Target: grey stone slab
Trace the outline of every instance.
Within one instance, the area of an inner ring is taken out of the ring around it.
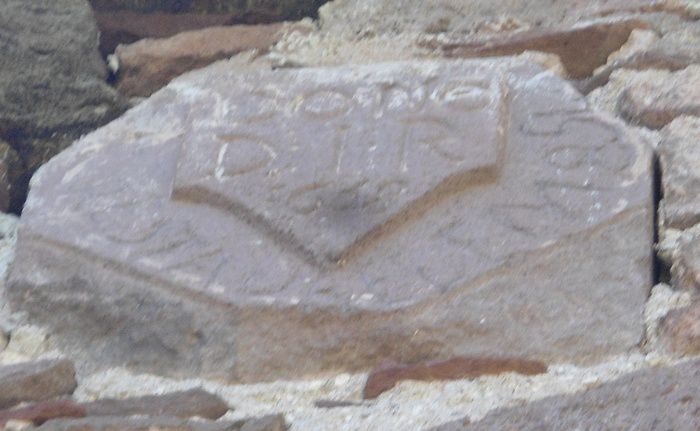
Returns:
[[[646,431],[659,430],[690,431],[700,429],[700,361],[694,360],[673,367],[648,369],[632,373],[619,379],[578,394],[553,396],[520,407],[499,409],[487,415],[484,419],[470,424],[468,419],[436,427],[431,431],[457,431],[496,430],[501,431],[591,430],[601,431],[624,430]]]
[[[341,68],[242,72],[225,61],[178,79],[115,122],[82,139],[36,174],[20,230],[17,253],[6,288],[10,303],[51,328],[63,345],[81,352],[92,367],[120,364],[166,374],[196,374],[244,382],[368,368],[389,357],[404,363],[463,355],[585,362],[635,347],[642,335],[642,309],[650,284],[652,221],[650,152],[622,123],[588,109],[585,100],[563,80],[521,60],[392,63]]]

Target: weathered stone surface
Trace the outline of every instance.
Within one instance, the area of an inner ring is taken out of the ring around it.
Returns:
[[[667,246],[672,264],[671,271],[673,285],[691,292],[700,290],[700,225],[696,225],[690,228],[681,231],[676,229],[664,229],[659,233],[672,238],[666,239],[670,242]]]
[[[662,172],[663,199],[659,209],[660,223],[666,228],[686,229],[700,222],[700,176],[700,123],[700,117],[679,117],[663,129],[663,138],[659,147],[659,153]]]
[[[363,398],[368,399],[377,398],[380,394],[392,388],[399,382],[403,380],[418,380],[423,381],[446,380],[452,380],[478,377],[482,375],[491,375],[509,372],[513,372],[528,375],[541,374],[547,372],[547,366],[541,362],[525,360],[514,358],[476,358],[463,357],[449,359],[449,360],[406,365],[393,363],[386,363],[374,369],[368,377],[363,392]]]
[[[217,419],[225,414],[229,409],[228,405],[219,397],[200,389],[196,389],[188,391],[160,395],[150,396],[118,400],[114,399],[105,399],[83,404],[88,416],[128,416],[135,415],[158,416],[167,416],[183,418],[188,418],[196,416],[208,419]]]
[[[120,45],[115,53],[119,61],[119,70],[117,88],[123,94],[130,97],[146,97],[165,85],[173,78],[191,70],[202,67],[217,60],[229,57],[246,50],[254,49],[263,52],[280,39],[286,32],[303,29],[302,25],[278,24],[268,25],[216,27],[182,33],[167,39],[145,39],[130,45]]]
[[[59,400],[57,401],[43,401],[23,407],[12,409],[0,410],[0,428],[7,424],[10,420],[25,421],[30,422],[36,425],[40,425],[49,420],[59,418],[68,418],[66,417],[79,418],[86,416],[85,408],[72,401],[66,400]]]
[[[257,419],[251,419],[234,422],[194,421],[167,417],[126,418],[122,417],[89,417],[81,419],[61,419],[49,421],[36,429],[42,431],[150,431],[154,430],[163,431],[286,431],[287,427],[284,422],[284,418],[280,416],[271,416]]]
[[[0,137],[9,142],[18,152],[29,172],[15,186],[17,193],[11,209],[19,212],[25,196],[27,182],[34,169],[54,155],[83,133],[114,118],[126,107],[114,90],[106,84],[107,72],[97,48],[98,32],[90,7],[86,0],[40,0],[29,2],[22,0],[5,0],[0,9],[0,86]]]
[[[665,283],[659,283],[653,287],[648,300],[646,304],[644,313],[646,325],[645,338],[643,342],[645,351],[650,352],[668,352],[668,337],[660,332],[662,320],[672,311],[686,307],[692,303],[692,297],[691,293],[685,290],[674,289],[669,285]]]
[[[687,307],[670,311],[662,320],[660,324],[660,334],[667,346],[672,351],[679,354],[688,355],[697,355],[700,351],[700,301],[695,301],[693,304]]]
[[[0,103],[2,107],[0,118],[0,131],[33,136],[39,134],[47,136],[54,132],[77,129],[82,132],[117,116],[120,107],[116,94],[106,83],[106,70],[97,50],[98,31],[94,23],[89,5],[83,0],[70,0],[27,2],[22,0],[6,0],[0,12],[0,25],[7,37],[1,38],[2,61],[2,75],[0,79]]]
[[[23,402],[46,400],[55,397],[71,394],[77,385],[75,378],[75,372],[72,362],[65,360],[46,360],[5,366],[0,367],[0,408],[7,408]]]
[[[630,34],[628,39],[619,49],[608,56],[606,64],[596,69],[595,73],[598,73],[605,68],[625,59],[628,59],[639,53],[644,52],[659,42],[660,38],[657,31],[650,29],[633,29]]]
[[[438,427],[433,431],[480,430],[563,430],[567,429],[611,431],[624,429],[645,430],[667,429],[677,431],[696,431],[700,426],[700,361],[695,360],[667,368],[655,368],[639,371],[579,394],[549,397],[521,407],[498,409],[481,420],[470,425],[455,422]]]
[[[136,369],[176,375],[184,373],[244,381],[316,374],[323,371],[365,369],[389,357],[405,363],[459,356],[494,356],[583,362],[635,347],[643,335],[642,310],[649,289],[652,228],[650,152],[616,120],[588,110],[584,99],[562,79],[520,60],[394,63],[331,69],[305,69],[242,73],[222,62],[179,79],[116,121],[76,143],[37,174],[23,217],[16,257],[6,286],[10,304],[52,328],[55,340],[99,365],[127,364]]]
[[[216,1],[208,0],[192,0],[185,2],[103,0],[89,0],[94,9],[101,33],[100,48],[104,55],[112,53],[119,44],[131,43],[142,38],[156,38],[169,37],[185,31],[190,31],[209,27],[236,24],[255,24],[297,19],[316,16],[316,10],[328,0],[284,0],[271,2],[264,0],[245,1],[229,0]]]
[[[627,44],[631,49],[624,50],[609,58],[607,64],[596,70],[593,76],[578,83],[577,86],[582,92],[587,93],[607,83],[612,73],[620,69],[640,70],[655,69],[673,71],[684,69],[693,64],[700,63],[700,23],[694,23],[684,22],[682,26],[664,33],[660,38],[652,31],[637,32],[633,32]]]
[[[94,23],[89,5],[83,0],[70,0],[27,2],[20,0],[6,0],[0,12],[0,27],[6,35],[1,42],[3,75],[0,80],[0,101],[2,108],[0,119],[0,130],[5,132],[14,131],[27,134],[73,128],[82,128],[103,122],[109,117],[115,115],[116,95],[105,82],[106,70],[97,50],[98,31]]]
[[[700,115],[700,65],[692,65],[683,70],[675,72],[657,72],[658,79],[647,81],[640,80],[631,83],[622,94],[618,104],[618,110],[621,115],[630,121],[652,128],[660,128],[671,122],[675,118],[682,115]]]
[[[370,34],[394,33],[441,32],[451,34],[502,33],[517,30],[571,26],[583,20],[621,15],[627,15],[629,11],[638,12],[650,4],[650,0],[604,0],[565,2],[553,2],[549,0],[533,0],[526,2],[515,0],[336,0],[323,5],[319,11],[322,28],[326,31],[339,34],[352,35],[360,38]]]
[[[432,44],[436,43],[447,57],[460,57],[465,58],[512,55],[528,51],[541,51],[558,55],[570,77],[579,79],[591,75],[596,68],[606,63],[608,56],[619,49],[627,40],[634,29],[650,27],[646,22],[636,19],[614,19],[610,20],[600,20],[583,23],[570,27],[555,29],[541,29],[517,32],[505,37],[501,36],[488,40],[471,40],[463,41],[438,38]]]

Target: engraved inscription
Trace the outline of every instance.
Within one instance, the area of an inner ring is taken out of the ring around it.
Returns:
[[[309,261],[322,265],[339,262],[422,211],[426,201],[438,201],[448,194],[466,190],[470,184],[498,176],[500,155],[503,150],[504,108],[503,82],[499,79],[437,77],[417,75],[399,83],[388,78],[367,76],[361,82],[354,76],[341,77],[332,85],[316,83],[312,76],[291,84],[291,89],[285,92],[268,88],[249,97],[243,94],[229,100],[229,114],[216,120],[219,126],[208,137],[206,131],[198,130],[197,136],[185,137],[173,192],[174,198],[218,207],[255,226],[289,249],[297,250]]]
[[[154,333],[176,341],[197,335],[173,356],[185,368],[197,363],[244,379],[326,371],[328,364],[353,370],[377,358],[377,354],[441,355],[453,350],[478,354],[517,351],[552,358],[569,351],[574,340],[579,348],[570,357],[627,350],[638,342],[639,326],[626,325],[638,318],[648,292],[652,215],[649,152],[623,124],[588,109],[583,98],[562,79],[517,59],[408,62],[334,68],[239,72],[225,63],[171,83],[172,98],[153,97],[108,127],[85,137],[51,162],[33,180],[31,204],[25,209],[14,275],[14,298],[53,298],[41,292],[58,288],[59,298],[88,304],[76,308],[78,325],[100,316],[92,305],[120,304],[120,322],[149,323]],[[139,354],[142,337],[135,340],[119,324],[116,329],[128,351]],[[318,353],[303,371],[296,356],[311,349]],[[361,346],[345,363],[336,361],[349,346]],[[172,323],[184,315],[188,330],[173,332]],[[69,292],[74,278],[88,283],[76,295]],[[593,328],[581,343],[577,328]],[[163,310],[173,310],[175,320],[162,320]],[[234,358],[217,369],[220,358]],[[613,305],[601,311],[601,299]],[[274,351],[254,347],[274,344]],[[620,347],[599,349],[608,342]]]

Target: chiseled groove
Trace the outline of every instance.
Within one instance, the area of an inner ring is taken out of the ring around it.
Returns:
[[[129,277],[154,285],[166,294],[176,294],[199,302],[208,306],[213,306],[224,309],[230,309],[232,303],[223,303],[218,299],[212,297],[206,293],[194,290],[176,282],[167,280],[144,270],[112,258],[100,256],[91,251],[72,244],[49,238],[44,235],[32,233],[25,233],[23,240],[28,243],[30,248],[51,249],[58,251],[61,256],[73,254],[87,260],[90,264],[98,266],[106,270],[111,270],[122,276]]]
[[[219,193],[211,191],[204,186],[194,185],[195,186],[179,187],[173,190],[172,199],[184,202],[206,205],[232,214],[269,237],[285,251],[293,253],[309,264],[321,270],[329,270],[332,266],[332,262],[320,259],[307,249],[303,247],[291,232],[286,232],[279,229],[263,217],[256,214],[244,205]]]

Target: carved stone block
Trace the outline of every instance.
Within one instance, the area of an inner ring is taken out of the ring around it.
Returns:
[[[280,70],[242,73],[220,63],[178,79],[115,122],[82,139],[42,169],[35,178],[20,230],[17,257],[9,275],[8,294],[11,303],[54,329],[59,340],[102,364],[121,364],[166,374],[190,373],[241,381],[295,377],[328,371],[364,369],[389,358],[404,362],[464,355],[506,356],[545,361],[586,361],[634,347],[642,335],[642,307],[650,286],[652,226],[650,152],[618,122],[588,109],[585,100],[563,80],[523,61],[502,60],[392,63],[329,69]]]

